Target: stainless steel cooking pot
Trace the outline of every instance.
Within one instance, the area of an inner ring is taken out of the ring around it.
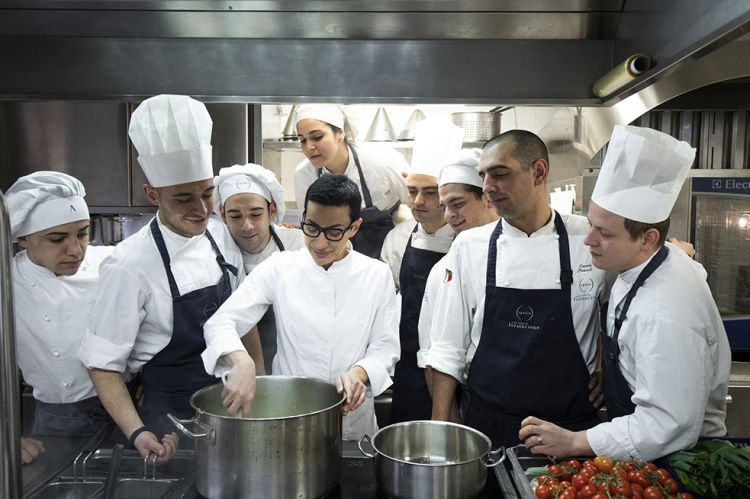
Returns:
[[[482,493],[487,476],[487,468],[496,466],[506,458],[502,449],[491,451],[491,440],[477,430],[455,423],[432,421],[412,421],[392,425],[382,428],[371,439],[367,434],[359,440],[360,452],[376,460],[376,481],[381,491],[393,499],[449,499],[472,498]],[[362,445],[368,442],[376,454],[368,453]]]
[[[341,452],[342,418],[340,408],[345,396],[337,393],[335,386],[324,381],[301,377],[279,376],[262,376],[257,378],[256,392],[251,414],[241,417],[230,417],[222,404],[221,394],[223,387],[221,383],[204,388],[191,397],[190,404],[195,410],[194,418],[187,420],[180,420],[169,414],[170,419],[183,434],[195,440],[196,482],[198,492],[208,498],[276,498],[283,499],[320,497],[334,489],[340,481],[342,469]]]

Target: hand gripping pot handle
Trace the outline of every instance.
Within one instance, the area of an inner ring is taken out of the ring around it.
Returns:
[[[494,467],[500,464],[506,459],[506,455],[504,447],[500,447],[490,451],[483,462],[484,466],[488,468]]]
[[[182,420],[177,418],[171,414],[167,414],[168,419],[172,422],[181,433],[190,438],[195,440],[206,439],[209,445],[214,445],[216,440],[215,429],[212,427],[203,423],[199,422],[194,419],[188,419]],[[203,430],[203,433],[195,433],[187,428],[186,424],[195,424]]]
[[[359,439],[358,444],[359,449],[361,453],[369,458],[376,458],[375,454],[371,454],[364,450],[363,446],[363,442],[367,442],[369,446],[373,449],[373,451],[377,452],[372,443],[371,437],[366,434]]]

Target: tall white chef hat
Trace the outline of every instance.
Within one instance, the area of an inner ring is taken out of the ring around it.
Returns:
[[[306,104],[298,107],[296,111],[296,124],[305,119],[313,119],[327,123],[343,130],[345,119],[345,115],[339,106],[326,104]]]
[[[646,223],[658,223],[668,218],[697,151],[686,142],[678,140],[664,133],[651,129],[632,126],[616,126],[609,143],[608,150],[597,180],[591,199],[599,206],[611,212],[634,221]]]
[[[272,220],[278,224],[283,218],[285,210],[283,189],[273,172],[260,165],[249,163],[244,165],[234,165],[230,167],[221,169],[215,180],[217,194],[214,198],[216,213],[220,213],[220,209],[231,196],[242,193],[257,194],[263,197],[269,202],[276,202],[276,214]]]
[[[149,184],[155,187],[162,187],[209,179],[213,177],[211,139],[212,121],[204,104],[187,96],[162,94],[148,99],[141,103],[132,114],[129,130],[129,135],[139,154],[138,160]]]
[[[438,183],[439,186],[454,183],[470,185],[483,188],[483,180],[479,174],[479,159],[481,154],[481,150],[477,148],[462,149],[457,157],[449,164],[444,167],[440,172]]]
[[[85,192],[83,184],[77,179],[64,173],[52,171],[38,171],[20,178],[5,192],[10,218],[12,238],[24,236],[53,227],[77,221],[89,219],[89,210],[84,200]]]
[[[462,129],[446,119],[428,118],[415,123],[415,138],[411,164],[408,173],[427,175],[438,178],[442,167],[453,162],[460,153],[464,135]]]

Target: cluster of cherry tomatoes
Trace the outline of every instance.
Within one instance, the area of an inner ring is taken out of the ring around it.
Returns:
[[[694,499],[690,493],[678,492],[679,484],[666,469],[658,468],[654,463],[642,464],[630,461],[616,461],[600,456],[590,460],[580,461],[573,459],[550,465],[546,474],[538,476],[535,491],[537,499],[615,499],[632,498],[655,499],[669,498]]]

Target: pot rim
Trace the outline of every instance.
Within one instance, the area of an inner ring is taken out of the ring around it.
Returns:
[[[196,412],[195,416],[196,418],[202,414],[206,414],[216,418],[230,420],[253,421],[269,421],[288,420],[310,416],[326,412],[338,406],[341,406],[346,399],[346,394],[342,393],[338,402],[327,407],[314,411],[305,413],[286,416],[257,418],[251,417],[242,417],[218,414],[206,410],[198,407],[195,403],[195,398],[204,392],[214,388],[217,385],[222,383],[217,383],[203,388],[195,392],[190,399],[190,405]],[[322,379],[303,376],[277,375],[262,375],[255,378],[294,379],[299,379],[321,383],[329,385],[336,389],[334,384]]]
[[[423,467],[443,467],[463,465],[469,463],[480,460],[491,452],[492,446],[491,440],[483,433],[475,429],[468,426],[456,423],[444,421],[424,420],[416,420],[397,423],[386,426],[378,430],[371,439],[371,445],[376,452],[383,457],[396,462]],[[462,430],[471,432],[482,438],[487,445],[487,450],[476,457],[472,459],[447,463],[423,463],[404,460],[388,455],[377,448],[376,444],[376,440],[379,434],[391,428],[402,426],[415,425],[420,425],[423,424],[437,426],[451,426],[459,428]]]

